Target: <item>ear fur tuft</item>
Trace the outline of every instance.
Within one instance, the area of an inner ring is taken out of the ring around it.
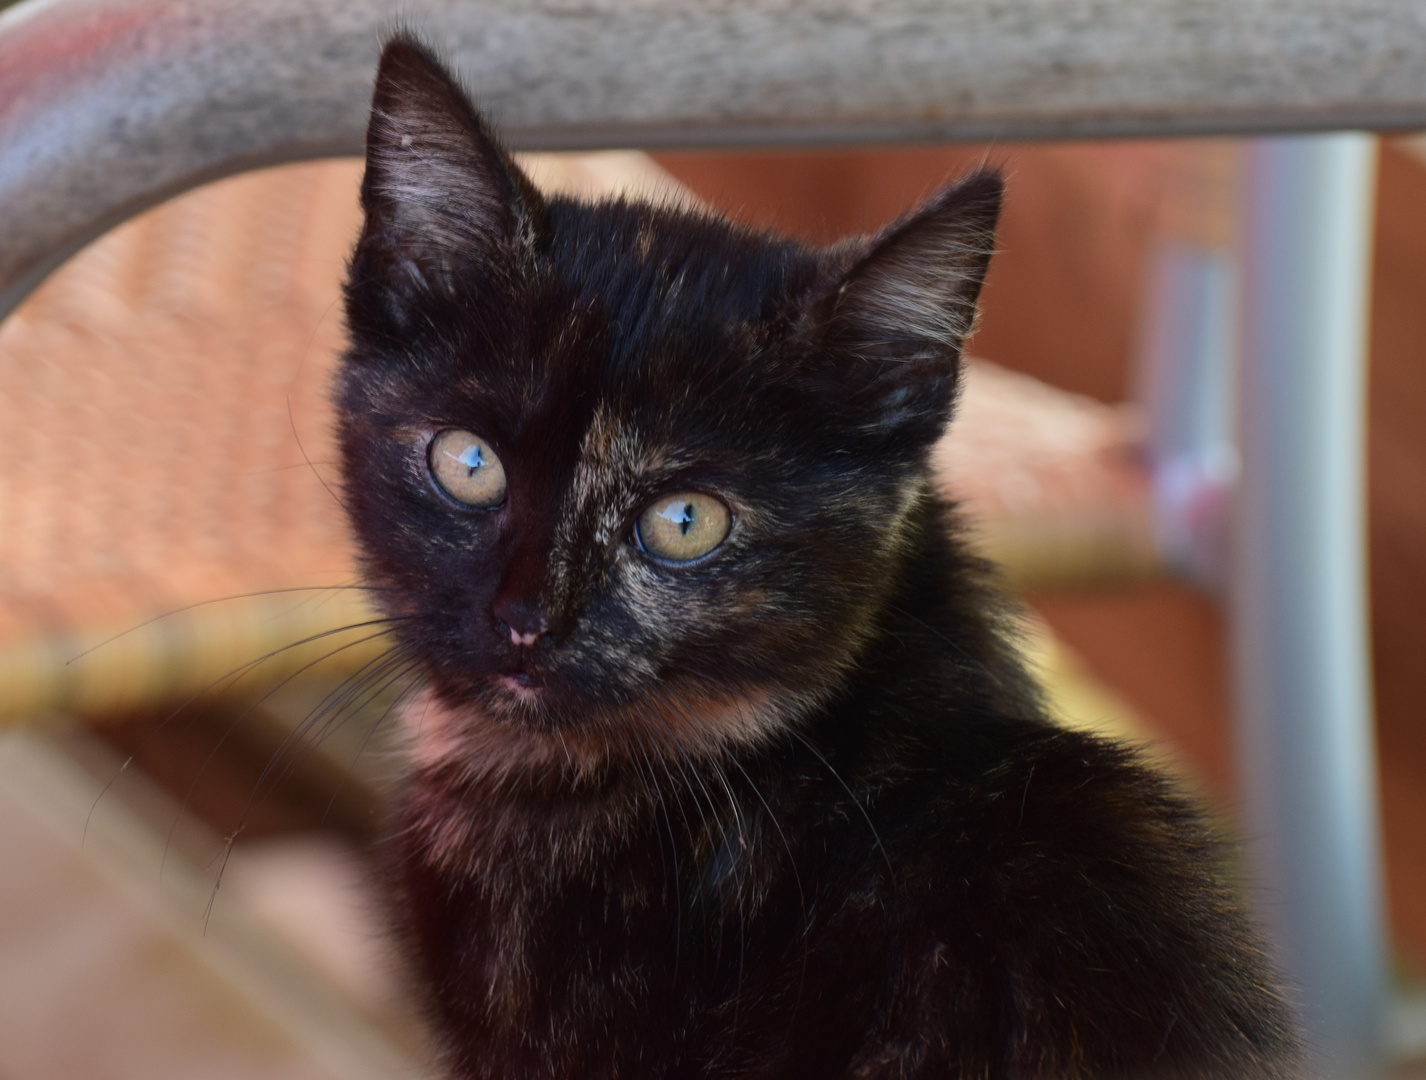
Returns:
[[[367,136],[367,163],[360,194],[367,221],[354,259],[366,277],[383,276],[399,291],[449,289],[457,267],[467,262],[516,262],[533,243],[542,203],[533,186],[491,135],[463,89],[425,46],[409,36],[397,36],[386,44],[379,63]]]
[[[931,352],[955,357],[973,325],[977,300],[992,252],[1003,187],[998,171],[983,169],[946,188],[879,234],[842,280],[829,313],[831,328],[850,345],[870,348],[874,354],[909,358]]]
[[[975,321],[976,305],[991,255],[1004,184],[997,170],[982,169],[947,187],[866,243],[809,314],[818,340],[818,350],[840,370],[840,394],[863,413],[862,429],[901,436],[912,447],[927,445],[939,435],[949,417],[962,346]]]

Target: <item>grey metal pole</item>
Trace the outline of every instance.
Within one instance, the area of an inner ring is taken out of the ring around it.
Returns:
[[[1375,141],[1362,133],[1260,139],[1249,151],[1244,215],[1241,473],[1234,549],[1233,636],[1246,826],[1262,893],[1262,914],[1300,993],[1318,1070],[1324,1076],[1361,1077],[1380,1072],[1386,984],[1383,941],[1376,769],[1369,662],[1364,537],[1365,356]]]
[[[1153,481],[1156,539],[1164,564],[1195,583],[1219,590],[1226,572],[1226,511],[1238,472],[1233,385],[1236,321],[1235,269],[1228,251],[1176,241],[1163,242],[1154,258],[1150,307],[1152,316],[1141,362],[1141,396],[1149,417],[1147,448]]]

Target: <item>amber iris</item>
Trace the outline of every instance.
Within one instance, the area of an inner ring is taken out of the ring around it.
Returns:
[[[428,455],[428,463],[431,474],[440,488],[457,501],[473,507],[492,508],[504,501],[506,490],[506,478],[503,464],[486,441],[467,431],[452,429],[440,432],[431,442]]]
[[[636,537],[640,546],[652,555],[671,561],[686,562],[712,552],[727,536],[731,527],[731,513],[726,505],[712,496],[696,492],[681,492],[658,499],[643,512],[636,525]]]

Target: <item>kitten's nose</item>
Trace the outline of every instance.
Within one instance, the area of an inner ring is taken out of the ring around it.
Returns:
[[[518,596],[500,596],[492,605],[492,615],[508,630],[513,644],[520,646],[531,646],[543,635],[550,631],[550,620],[537,604]]]

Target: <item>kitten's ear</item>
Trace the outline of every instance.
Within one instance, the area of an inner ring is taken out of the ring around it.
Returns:
[[[996,170],[983,169],[948,187],[874,238],[809,314],[818,337],[819,350],[832,357],[838,371],[839,390],[863,417],[862,427],[902,437],[917,446],[938,438],[950,413],[963,341],[972,328],[979,294],[992,250],[1004,182]]]
[[[387,44],[380,59],[367,135],[366,167],[360,195],[366,218],[353,269],[381,279],[399,291],[448,289],[459,266],[473,261],[487,265],[499,275],[516,268],[531,246],[543,205],[535,188],[493,138],[463,90],[426,48],[409,38],[397,37]]]

